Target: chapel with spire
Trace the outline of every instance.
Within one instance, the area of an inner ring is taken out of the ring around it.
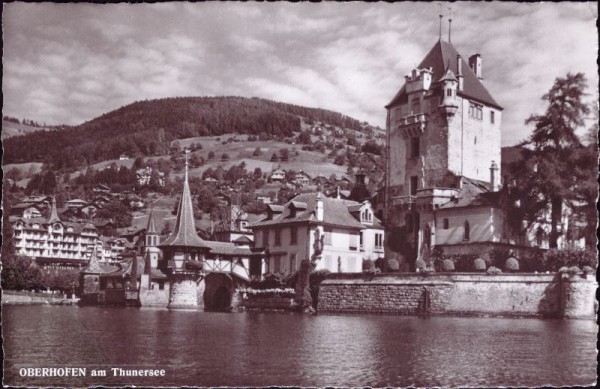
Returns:
[[[391,256],[398,255],[413,270],[416,259],[428,260],[435,245],[449,252],[463,252],[476,243],[501,242],[504,238],[501,226],[503,222],[492,199],[500,187],[501,125],[502,106],[493,98],[484,83],[481,54],[475,52],[466,62],[450,40],[450,25],[447,40],[442,39],[440,14],[440,37],[421,62],[404,77],[404,83],[386,106],[387,148],[385,206],[391,235],[387,241],[396,244],[390,251]]]

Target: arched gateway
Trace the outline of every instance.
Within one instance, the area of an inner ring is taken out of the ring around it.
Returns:
[[[215,310],[227,310],[230,306],[235,288],[249,281],[251,276],[250,271],[252,261],[261,261],[261,254],[252,252],[249,247],[241,247],[229,242],[218,242],[205,240],[199,237],[196,231],[191,197],[188,179],[188,166],[186,153],[186,160],[183,192],[178,207],[177,218],[173,231],[168,238],[158,246],[163,252],[163,256],[158,262],[158,269],[167,275],[170,286],[169,291],[168,308],[195,308],[204,303],[206,309]],[[201,291],[203,285],[204,292],[202,297]]]

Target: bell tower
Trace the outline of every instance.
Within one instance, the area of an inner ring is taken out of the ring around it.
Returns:
[[[197,308],[199,304],[198,299],[198,285],[204,274],[202,266],[205,257],[209,250],[204,240],[198,236],[195,227],[192,202],[188,179],[188,150],[186,149],[185,175],[183,185],[183,192],[178,207],[176,223],[172,232],[168,238],[158,246],[163,252],[163,257],[158,262],[158,269],[166,273],[170,284],[168,309],[185,308]]]

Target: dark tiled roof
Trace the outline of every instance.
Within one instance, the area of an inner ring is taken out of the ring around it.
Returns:
[[[153,216],[153,210],[151,209],[148,219],[148,223],[146,229],[146,233],[149,234],[156,234],[157,232],[155,222]]]
[[[348,210],[348,206],[358,204],[354,201],[331,198],[322,196],[324,218],[323,223],[329,225],[347,228],[358,229],[362,229],[365,227],[353,217]],[[306,211],[296,212],[296,216],[292,216],[291,210],[286,206],[282,214],[276,216],[271,220],[262,221],[253,224],[253,227],[259,227],[284,223],[317,221],[316,214],[317,193],[307,193],[296,196],[290,203],[307,203]]]
[[[90,273],[101,274],[105,272],[100,266],[99,261],[97,255],[97,250],[94,248],[87,266],[84,270],[84,273]]]
[[[458,53],[451,43],[439,40],[433,47],[422,61],[417,67],[419,69],[432,68],[433,73],[432,78],[433,82],[440,80],[444,75],[447,69],[450,69],[454,74],[458,74],[458,70],[457,57]],[[463,57],[462,59],[463,91],[459,91],[458,94],[497,108],[503,109],[493,98],[482,83],[477,77]],[[386,107],[386,108],[394,105],[406,97],[405,84],[392,100]]]
[[[462,183],[461,188],[456,198],[440,206],[440,209],[444,209],[466,207],[490,205],[495,205],[492,198],[494,193],[489,191],[489,183],[464,177],[461,177]]]
[[[213,254],[223,255],[230,256],[249,256],[251,253],[251,249],[237,246],[233,243],[229,242],[205,241],[206,246],[210,248],[210,253]]]
[[[193,210],[192,201],[189,187],[188,178],[187,165],[184,179],[183,192],[178,206],[176,222],[173,231],[167,239],[159,245],[162,248],[170,246],[191,247],[207,247],[205,241],[199,237],[196,231]]]

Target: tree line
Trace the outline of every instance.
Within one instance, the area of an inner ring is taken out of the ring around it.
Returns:
[[[5,163],[44,162],[55,170],[80,168],[86,165],[109,159],[115,159],[124,154],[130,156],[164,155],[169,151],[171,142],[177,139],[233,133],[262,135],[266,138],[281,139],[301,130],[301,116],[313,121],[321,121],[342,127],[360,130],[362,126],[359,121],[336,112],[287,104],[256,98],[228,97],[179,97],[153,100],[138,101],[93,119],[78,126],[43,132],[22,135],[5,140],[4,157]]]

